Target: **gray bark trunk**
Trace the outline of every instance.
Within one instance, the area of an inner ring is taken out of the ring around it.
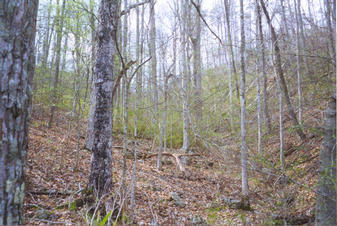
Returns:
[[[261,67],[263,82],[263,102],[264,120],[265,122],[269,131],[270,132],[272,128],[271,121],[271,119],[269,111],[269,105],[267,89],[267,81],[266,68],[265,49],[264,39],[263,32],[262,24],[261,9],[258,0],[256,0],[256,4],[258,5],[258,9],[257,13],[258,19],[259,33],[259,37],[261,53]]]
[[[330,99],[325,115],[324,132],[323,142],[320,151],[319,163],[319,167],[318,171],[319,173],[318,188],[316,206],[316,225],[323,226],[336,225],[336,202],[337,198],[336,191],[336,96]]]
[[[201,32],[200,21],[200,17],[198,13],[196,11],[195,16],[195,32],[194,37],[191,38],[193,47],[193,68],[194,84],[195,104],[196,121],[201,123],[202,117],[202,107],[201,94],[202,90],[201,83],[201,65],[200,44],[200,36]],[[200,0],[199,0],[195,2],[200,11]]]
[[[63,0],[61,12],[59,12],[59,8],[56,17],[57,22],[56,23],[56,31],[57,35],[56,44],[56,51],[55,68],[55,72],[54,76],[52,93],[51,98],[50,117],[48,123],[48,125],[49,129],[52,125],[55,111],[58,97],[58,90],[59,76],[61,56],[61,45],[63,33],[64,15],[66,0]]]
[[[227,32],[227,36],[229,47],[230,57],[231,65],[231,69],[234,74],[235,83],[237,94],[238,99],[239,97],[239,87],[237,79],[237,73],[236,69],[235,60],[234,54],[233,45],[230,22],[230,0],[224,0],[225,9],[226,19]]]
[[[95,65],[94,91],[96,100],[93,112],[93,140],[89,186],[97,197],[101,197],[110,193],[112,186],[112,175],[111,168],[112,158],[111,153],[112,131],[112,116],[111,112],[112,106],[112,101],[114,58],[115,43],[113,38],[116,34],[118,18],[118,6],[116,1],[105,0],[101,0],[99,12],[99,18],[97,50]]]
[[[93,129],[94,107],[96,104],[95,92],[94,91],[95,87],[94,82],[93,84],[95,74],[94,71],[94,65],[96,56],[96,52],[95,31],[95,27],[94,6],[94,0],[90,0],[90,9],[91,15],[90,19],[91,29],[91,74],[91,80],[90,85],[91,83],[90,103],[88,121],[88,125],[86,135],[86,148],[91,151],[93,144],[93,134],[94,136]]]
[[[24,180],[24,167],[26,163],[26,156],[28,144],[28,130],[30,114],[32,82],[34,74],[35,64],[34,47],[35,41],[36,19],[38,4],[38,0],[31,0],[29,1],[19,0],[11,1],[0,1],[0,86],[1,93],[0,104],[0,225],[12,225],[23,224],[23,205],[25,185]]]
[[[283,73],[283,71],[281,63],[281,55],[276,34],[276,33],[270,19],[269,14],[266,8],[263,0],[260,0],[261,6],[263,10],[267,20],[267,22],[270,28],[271,32],[271,37],[273,44],[275,58],[274,63],[275,65],[276,73],[280,81],[281,91],[282,89],[283,96],[285,99],[290,116],[293,122],[293,126],[297,129],[296,130],[297,133],[303,142],[307,138],[303,132],[303,131],[298,122],[295,112],[291,103],[285,79]]]
[[[295,8],[299,9],[295,10],[296,22],[296,48],[297,50],[296,55],[296,59],[297,81],[298,99],[298,104],[299,112],[298,111],[299,118],[299,122],[301,126],[303,120],[302,115],[302,92],[301,83],[300,56],[301,53],[300,48],[301,50],[300,41],[300,23],[299,19],[300,15],[300,0],[297,0],[298,4],[297,7],[296,6],[296,0],[294,0]]]
[[[241,41],[240,49],[241,63],[240,95],[241,115],[241,158],[242,180],[242,187],[243,203],[244,207],[249,207],[248,187],[247,168],[247,156],[246,151],[247,153],[246,140],[246,121],[245,117],[246,111],[245,88],[245,71],[246,73],[245,64],[245,38],[244,23],[244,19],[243,0],[240,0],[240,9]]]
[[[256,69],[257,77],[257,122],[258,128],[257,126],[258,138],[258,153],[261,154],[262,154],[261,134],[261,89],[260,85],[261,75],[263,73],[261,69],[261,48],[259,40],[259,25],[260,19],[258,15],[259,13],[260,15],[260,7],[257,1],[256,0],[255,6],[256,4],[256,30],[255,28],[256,36],[255,40],[256,44],[256,48],[258,52],[257,55]]]
[[[154,0],[150,0],[150,38],[149,43],[151,59],[151,83],[153,94],[153,103],[155,111],[155,120],[157,120],[158,106],[158,97],[157,78],[157,68],[156,49],[156,35],[155,16],[155,10],[154,8],[155,2]]]
[[[331,5],[329,0],[324,0],[325,6],[325,14],[328,30],[328,39],[330,54],[331,59],[333,66],[333,72],[335,76],[336,74],[336,58],[335,45],[335,41],[336,35],[332,26],[331,17]],[[335,13],[332,14],[335,15]]]
[[[185,1],[181,0],[182,20],[182,28],[181,33],[182,37],[181,44],[182,48],[181,52],[183,72],[182,85],[183,108],[182,117],[183,115],[183,146],[182,148],[184,152],[188,152],[189,146],[189,123],[188,116],[189,112],[188,99],[188,85],[189,79],[187,65],[187,50],[186,52],[187,41],[188,41],[186,37],[187,28],[186,14],[187,16],[187,7]],[[186,163],[186,157],[182,162]]]

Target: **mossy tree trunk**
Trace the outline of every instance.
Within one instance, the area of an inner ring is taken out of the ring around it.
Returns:
[[[91,188],[94,194],[99,198],[110,193],[112,188],[112,173],[111,169],[112,159],[111,153],[112,133],[112,115],[111,111],[112,107],[112,101],[114,58],[117,25],[118,19],[118,1],[112,0],[101,0],[99,12],[99,23],[97,33],[97,49],[95,62],[94,91],[95,104],[93,108],[93,139],[91,165],[89,181],[89,188]]]

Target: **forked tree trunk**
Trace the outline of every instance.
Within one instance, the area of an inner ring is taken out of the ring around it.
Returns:
[[[112,131],[112,115],[111,111],[112,107],[113,74],[114,64],[115,40],[118,21],[118,8],[117,1],[105,0],[101,0],[99,12],[99,22],[97,35],[98,35],[97,51],[95,65],[94,91],[96,100],[93,111],[93,140],[89,186],[97,197],[99,198],[110,193],[113,185],[112,182],[112,173],[111,168],[112,158],[111,153]]]
[[[336,191],[336,96],[330,99],[325,115],[324,132],[324,136],[323,141],[320,152],[320,160],[318,172],[319,172],[318,188],[316,206],[316,225],[323,226],[336,225],[336,202],[337,198]]]
[[[24,170],[26,163],[26,158],[28,139],[28,130],[30,114],[32,84],[35,66],[34,46],[35,42],[36,19],[38,4],[38,0],[13,0],[11,1],[0,1],[0,81],[1,79],[0,88],[1,92],[0,99],[0,225],[12,225],[23,224],[23,202],[25,193]]]

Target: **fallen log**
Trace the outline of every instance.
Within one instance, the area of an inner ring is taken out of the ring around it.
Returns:
[[[162,156],[166,156],[173,157],[175,160],[181,172],[185,172],[185,169],[182,163],[181,162],[180,158],[187,156],[185,157],[201,156],[198,154],[182,154],[172,153],[164,152],[163,151]],[[151,158],[159,155],[157,154],[159,153],[154,153],[156,154],[151,154],[146,156],[146,158]]]

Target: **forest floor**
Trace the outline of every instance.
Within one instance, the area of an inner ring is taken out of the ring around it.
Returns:
[[[321,136],[312,135],[311,141],[304,146],[287,131],[286,136],[287,175],[296,181],[289,182],[285,189],[280,183],[280,179],[277,175],[277,167],[278,145],[277,138],[270,138],[266,148],[270,157],[276,161],[268,161],[272,167],[262,167],[260,173],[253,170],[249,172],[250,180],[250,201],[253,211],[248,211],[233,209],[224,204],[223,200],[233,199],[240,200],[241,187],[240,166],[238,155],[240,149],[239,142],[229,140],[226,150],[232,150],[231,155],[226,155],[227,162],[221,160],[218,155],[208,151],[201,151],[199,156],[191,158],[191,162],[186,168],[186,173],[179,172],[174,159],[168,159],[161,172],[156,169],[156,157],[150,158],[140,158],[137,162],[137,173],[135,217],[134,224],[139,225],[151,225],[154,221],[161,225],[239,225],[243,224],[252,225],[265,225],[274,224],[278,216],[284,209],[280,201],[284,197],[288,198],[290,193],[294,200],[289,201],[287,213],[291,207],[291,216],[312,217],[314,210],[315,196],[313,191],[316,180],[318,155]],[[59,115],[57,124],[48,130],[46,116],[33,115],[29,134],[30,138],[27,161],[26,182],[25,215],[26,223],[34,225],[45,224],[87,224],[90,220],[87,213],[88,207],[77,208],[69,205],[80,195],[76,192],[86,187],[89,175],[91,154],[84,150],[77,151],[76,125],[69,125],[65,114]],[[112,168],[116,191],[120,187],[122,171],[122,138],[119,134],[113,137],[113,147],[112,151],[113,163]],[[151,140],[137,139],[139,156],[143,156],[156,152]],[[133,162],[131,154],[127,160],[128,171],[127,182],[130,185]],[[178,194],[184,204],[180,205],[171,198],[172,192]],[[79,147],[84,147],[84,136],[79,139]],[[85,129],[86,122],[82,122],[83,127],[81,134],[85,134]],[[64,204],[69,204],[68,208],[57,208]],[[76,170],[76,157],[78,153],[78,165]],[[180,150],[168,150],[176,153]],[[320,114],[312,117],[320,118]]]

